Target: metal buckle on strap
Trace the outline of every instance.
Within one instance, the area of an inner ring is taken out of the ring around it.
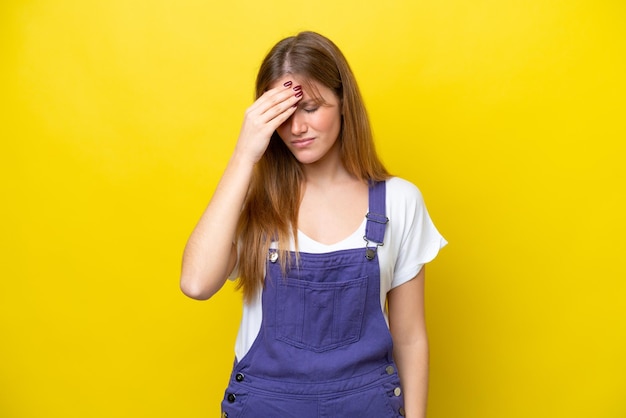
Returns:
[[[378,247],[385,245],[383,242],[377,242],[370,239],[366,235],[362,237],[366,243],[366,253],[365,255],[368,260],[372,260],[375,258]],[[375,213],[369,212],[366,215],[367,222],[371,221],[378,224],[385,225],[389,222],[389,218],[387,216]],[[374,244],[374,247],[373,247],[369,244]]]
[[[378,247],[384,246],[384,242],[378,242],[370,240],[364,235],[363,238],[366,243],[366,252],[365,256],[368,260],[372,260],[374,259],[378,249]],[[374,244],[376,246],[372,247],[371,248],[370,244]]]
[[[387,216],[375,213],[369,212],[365,215],[367,219],[380,224],[386,224],[389,222],[389,218]]]

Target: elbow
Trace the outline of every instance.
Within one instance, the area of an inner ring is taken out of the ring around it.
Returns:
[[[206,264],[197,265],[184,259],[181,270],[180,283],[180,289],[185,295],[193,299],[200,300],[207,300],[220,290],[228,278],[228,274],[221,265],[204,265]]]
[[[213,289],[203,284],[201,280],[182,274],[180,282],[180,289],[186,296],[196,300],[208,300],[216,293],[217,289]]]

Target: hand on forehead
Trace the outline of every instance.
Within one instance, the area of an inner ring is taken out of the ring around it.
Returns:
[[[315,80],[295,74],[288,73],[278,79],[269,86],[270,89],[276,88],[284,86],[291,81],[293,87],[300,86],[304,94],[302,102],[309,101],[319,102],[319,104],[331,102],[334,95],[335,96],[334,92],[322,84]]]

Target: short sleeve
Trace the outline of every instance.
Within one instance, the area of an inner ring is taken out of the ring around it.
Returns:
[[[393,223],[394,233],[397,240],[397,256],[395,261],[391,288],[396,287],[414,278],[419,272],[423,265],[433,260],[437,255],[440,249],[444,247],[447,243],[435,226],[426,208],[422,194],[417,187],[408,181],[393,177],[387,184],[391,192],[389,203],[391,207],[390,218]]]

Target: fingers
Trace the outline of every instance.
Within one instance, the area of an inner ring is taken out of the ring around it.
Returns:
[[[258,161],[266,150],[272,135],[294,112],[297,108],[297,103],[302,99],[303,95],[302,89],[299,85],[294,87],[292,82],[286,82],[285,84],[269,90],[256,100],[246,111],[244,119],[237,144],[237,148],[253,161]]]
[[[294,105],[301,100],[303,95],[301,86],[292,86],[292,82],[288,81],[283,85],[265,92],[249,109],[252,113],[256,113],[264,123],[268,123],[273,122],[277,118],[283,122],[295,111]]]

